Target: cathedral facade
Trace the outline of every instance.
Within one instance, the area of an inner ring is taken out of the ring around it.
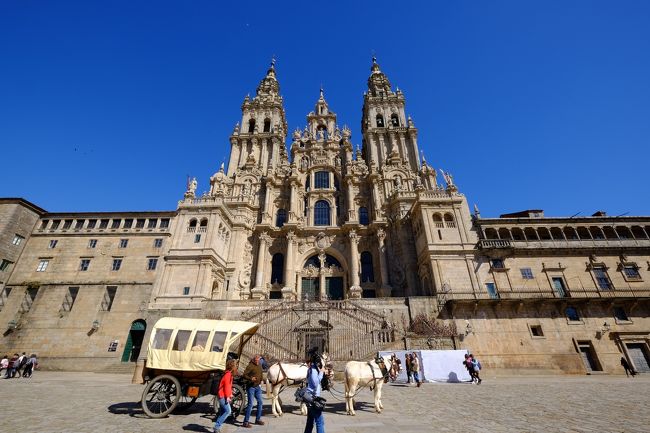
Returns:
[[[273,63],[251,97],[244,98],[241,118],[230,136],[230,161],[209,178],[209,190],[197,195],[199,181],[192,178],[175,211],[53,214],[21,199],[0,199],[0,223],[0,325],[7,328],[0,340],[0,351],[36,351],[53,366],[68,366],[67,359],[76,358],[80,368],[121,368],[147,355],[142,345],[157,317],[180,316],[255,320],[263,324],[250,349],[278,359],[299,359],[314,344],[340,360],[367,358],[377,351],[401,348],[459,348],[475,351],[487,367],[506,371],[615,372],[623,356],[640,371],[650,370],[650,217],[609,217],[601,212],[590,217],[547,218],[540,209],[482,219],[477,208],[472,211],[449,173],[429,166],[418,147],[418,129],[406,114],[404,93],[393,87],[374,59],[363,98],[361,148],[354,148],[349,128],[340,125],[322,90],[304,125],[290,134]]]

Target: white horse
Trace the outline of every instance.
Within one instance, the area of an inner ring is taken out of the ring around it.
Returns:
[[[281,406],[282,402],[279,396],[280,392],[287,386],[298,385],[305,381],[308,370],[308,363],[292,363],[278,362],[269,367],[267,375],[267,396],[270,396],[272,400],[271,405],[273,415],[277,417],[283,415]],[[321,356],[322,362],[326,367],[329,363],[329,358],[326,353]],[[302,415],[307,415],[307,406],[301,402],[300,409]]]
[[[381,392],[384,382],[388,380],[389,370],[392,368],[391,355],[385,355],[368,362],[350,361],[346,364],[344,376],[345,384],[346,411],[348,415],[355,415],[354,406],[354,397],[358,390],[367,385],[374,389],[374,405],[377,413],[381,413],[383,406],[381,402]]]

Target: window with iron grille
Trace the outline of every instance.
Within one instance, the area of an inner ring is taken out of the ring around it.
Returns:
[[[79,287],[69,287],[63,301],[60,311],[67,312],[71,311],[79,291]]]
[[[637,266],[635,265],[624,265],[623,270],[624,274],[627,279],[637,279],[637,280],[641,279],[641,277]]]
[[[326,201],[322,200],[317,202],[316,203],[314,209],[314,224],[317,226],[325,226],[330,225],[330,204]]]
[[[369,216],[368,209],[365,207],[360,207],[359,210],[359,223],[363,225],[368,225],[369,223]]]
[[[523,279],[533,279],[533,273],[531,268],[521,268],[520,270]]]
[[[601,290],[609,290],[613,289],[612,284],[608,276],[605,268],[601,267],[594,267],[593,270],[594,276],[598,285]]]
[[[112,264],[112,271],[119,271],[121,267],[122,263],[122,258],[114,258]]]
[[[565,314],[568,320],[571,321],[581,321],[578,311],[575,307],[570,307],[565,308]]]
[[[316,172],[314,175],[314,180],[315,188],[320,189],[325,189],[330,187],[330,176],[329,172],[325,171],[319,171],[321,172]]]
[[[45,272],[49,264],[49,260],[43,259],[42,258],[39,262],[39,263],[36,270],[38,272]]]
[[[614,307],[613,310],[615,319],[618,321],[622,321],[626,322],[630,320],[624,308],[622,307]]]

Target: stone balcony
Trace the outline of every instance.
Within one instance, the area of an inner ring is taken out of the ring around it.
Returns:
[[[607,290],[600,290],[596,288],[581,288],[565,289],[563,294],[549,288],[539,288],[511,289],[507,289],[499,289],[496,293],[492,294],[487,292],[476,292],[468,290],[450,290],[444,293],[438,294],[438,300],[441,305],[448,303],[463,303],[484,301],[489,302],[515,301],[519,302],[529,300],[573,300],[577,299],[592,300],[611,300],[615,299],[619,300],[630,299],[650,299],[650,288],[626,288]]]
[[[646,248],[650,247],[650,239],[584,239],[562,240],[551,239],[547,240],[524,240],[502,239],[481,239],[476,247],[482,250],[505,249],[588,249],[611,248]]]

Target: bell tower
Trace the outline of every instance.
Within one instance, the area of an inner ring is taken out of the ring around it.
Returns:
[[[368,164],[374,164],[377,168],[381,168],[392,158],[399,157],[414,172],[418,172],[420,165],[417,141],[417,131],[411,119],[405,115],[405,97],[398,88],[393,92],[390,82],[377,63],[376,58],[372,57],[371,76],[367,79],[368,89],[364,94],[363,113],[361,129],[363,137],[363,154]]]
[[[264,173],[277,166],[283,161],[289,162],[284,144],[287,131],[287,123],[278,81],[276,77],[275,60],[272,61],[266,75],[261,81],[256,90],[256,95],[251,99],[247,94],[241,106],[242,114],[241,122],[237,123],[230,138],[231,149],[227,175],[232,176],[241,167],[246,164],[253,165]]]

